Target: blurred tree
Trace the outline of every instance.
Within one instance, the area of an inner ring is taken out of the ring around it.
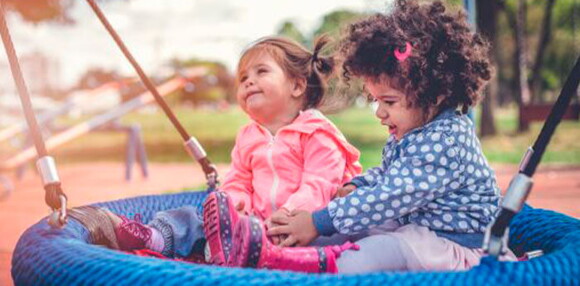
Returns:
[[[341,29],[345,27],[350,23],[355,21],[366,14],[363,14],[347,10],[337,10],[323,16],[321,24],[318,29],[315,30],[312,39],[318,35],[326,34],[334,39],[338,39],[340,35]]]
[[[499,67],[500,80],[511,81],[512,92],[515,102],[520,106],[546,101],[546,95],[555,95],[561,87],[577,56],[578,51],[575,33],[576,10],[578,5],[576,0],[560,1],[549,0],[543,1],[536,0],[526,1],[522,0],[514,1],[503,0],[506,21],[502,25],[504,30],[510,30],[510,36],[500,36],[502,45],[506,49],[502,50],[502,57],[505,62],[512,61],[512,67],[505,65],[500,60]],[[518,131],[527,131],[527,124],[520,120]],[[531,61],[532,56],[527,51],[526,46],[535,48],[536,52]]]
[[[298,42],[302,44],[306,45],[308,41],[292,21],[284,21],[277,33],[279,35],[287,37],[293,39]]]
[[[175,59],[171,61],[171,66],[177,70],[184,68],[197,67],[202,66],[208,69],[209,71],[208,75],[202,77],[191,79],[190,83],[186,85],[180,92],[180,98],[182,101],[194,104],[207,103],[219,103],[222,101],[226,101],[233,104],[236,100],[234,92],[234,78],[224,64],[218,62],[195,59],[181,60]]]
[[[47,21],[53,21],[68,24],[73,23],[72,19],[69,14],[71,8],[75,0],[3,0],[6,7],[15,11],[26,21],[36,24]]]
[[[517,76],[515,77],[515,81],[517,84],[518,89],[517,90],[519,95],[520,111],[522,106],[529,104],[531,100],[531,95],[529,89],[527,77],[527,64],[528,60],[527,57],[526,24],[527,4],[525,0],[518,0],[514,31],[515,29],[516,49],[515,57],[516,63],[515,68]],[[528,123],[522,119],[521,112],[520,113],[518,128],[519,132],[527,131],[529,127]]]
[[[544,17],[542,21],[540,36],[531,74],[529,85],[533,94],[533,98],[542,101],[540,96],[541,92],[540,90],[541,70],[543,66],[543,60],[545,52],[551,37],[552,12],[554,6],[555,0],[547,0],[545,5],[544,13]]]
[[[486,38],[491,42],[491,48],[489,54],[490,62],[495,66],[497,62],[498,55],[497,40],[497,19],[500,6],[498,0],[476,0],[476,16],[477,30]],[[492,77],[491,81],[484,91],[484,95],[481,106],[480,133],[481,137],[491,136],[496,134],[496,130],[493,111],[494,101],[497,96],[499,89],[498,77]]]
[[[74,24],[74,20],[70,14],[73,6],[80,1],[70,0],[4,0],[5,7],[14,11],[21,16],[23,20],[34,24],[38,24],[42,22],[54,22],[67,25]],[[98,2],[117,1],[129,1],[127,0],[97,0]]]
[[[559,77],[558,86],[550,86],[550,80],[547,78],[542,78],[542,88],[547,89],[558,90],[563,84],[567,75],[572,68],[580,51],[580,41],[579,32],[576,27],[580,24],[580,1],[576,0],[568,0],[564,1],[560,0],[554,4],[553,17],[553,23],[550,43],[558,43],[548,45],[545,56],[542,74],[550,74]]]

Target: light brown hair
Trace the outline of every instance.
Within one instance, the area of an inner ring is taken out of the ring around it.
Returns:
[[[324,96],[326,89],[326,78],[332,74],[335,66],[333,57],[322,57],[319,54],[323,47],[330,41],[328,37],[324,36],[317,38],[314,45],[314,51],[311,52],[295,41],[288,38],[277,36],[260,39],[254,43],[243,52],[238,64],[236,79],[236,89],[239,82],[241,73],[250,65],[252,61],[266,54],[272,57],[285,73],[285,75],[293,79],[298,79],[302,78],[306,79],[305,103],[304,108],[305,109],[318,107]]]

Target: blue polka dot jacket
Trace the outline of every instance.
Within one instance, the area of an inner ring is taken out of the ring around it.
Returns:
[[[337,232],[345,234],[356,234],[380,225],[390,220],[396,220],[402,225],[412,223],[429,228],[442,237],[471,248],[481,247],[484,230],[496,212],[499,204],[500,194],[494,174],[483,153],[472,122],[468,117],[450,109],[442,112],[432,121],[407,133],[399,141],[392,136],[388,139],[383,151],[381,165],[370,169],[361,175],[354,178],[350,183],[356,185],[357,189],[346,197],[334,199],[327,207],[312,214],[314,223],[320,235],[331,235]]]

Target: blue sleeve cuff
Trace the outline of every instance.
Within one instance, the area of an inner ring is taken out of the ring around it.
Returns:
[[[332,222],[329,212],[327,208],[322,209],[314,212],[312,215],[313,222],[315,227],[319,234],[320,235],[329,236],[337,232]]]
[[[355,185],[358,188],[366,185],[366,181],[360,176],[353,178],[350,182],[346,183],[345,186],[349,184]]]

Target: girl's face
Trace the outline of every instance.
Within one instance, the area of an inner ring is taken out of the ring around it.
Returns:
[[[408,132],[424,124],[424,116],[423,110],[418,107],[411,107],[407,100],[406,95],[399,90],[392,87],[386,79],[380,80],[365,78],[365,87],[372,97],[378,103],[378,107],[375,113],[376,117],[380,119],[382,125],[387,126],[390,134],[398,140]]]
[[[265,125],[285,114],[289,115],[293,114],[296,115],[302,106],[302,94],[304,91],[296,81],[289,78],[279,64],[275,61],[273,57],[265,53],[254,59],[250,59],[239,73],[238,78],[237,99],[240,106],[251,118]]]

